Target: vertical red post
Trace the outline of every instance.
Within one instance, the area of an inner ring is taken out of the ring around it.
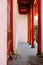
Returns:
[[[13,0],[10,0],[10,30],[11,28],[10,37],[11,42],[10,47],[10,52],[13,53]]]
[[[32,8],[31,11],[31,25],[30,36],[30,41],[32,45]]]
[[[34,3],[32,3],[32,48],[34,48]]]
[[[32,8],[31,11],[31,24],[30,35],[30,41],[32,45]]]
[[[41,53],[41,0],[38,0],[38,55],[42,54]]]
[[[27,41],[30,45],[31,43],[31,9],[28,14],[28,39]]]

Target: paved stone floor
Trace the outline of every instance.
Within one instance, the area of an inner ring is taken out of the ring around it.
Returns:
[[[31,48],[31,45],[25,44],[19,44],[18,47],[18,55],[15,59],[13,55],[13,58],[9,63],[8,65],[43,65],[43,56],[38,56],[36,55],[37,51],[37,48],[35,44],[35,48]]]

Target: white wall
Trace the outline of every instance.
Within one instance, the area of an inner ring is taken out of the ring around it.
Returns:
[[[41,16],[42,14],[42,22],[41,20],[42,24],[41,23],[42,27],[42,55],[43,53],[43,0],[42,0],[41,4],[42,2],[41,14],[42,12]]]
[[[20,15],[22,16],[18,15],[18,24],[17,22],[18,26],[18,30],[17,28],[18,34],[18,41],[21,42],[27,42],[27,18],[24,14],[24,16]],[[19,20],[19,18],[20,18],[20,19]]]
[[[6,55],[7,51],[6,53],[7,47],[7,0],[0,0],[0,65],[6,65],[7,59],[7,55],[6,57],[7,53]]]
[[[14,42],[18,43],[17,42],[27,42],[27,22],[29,22],[27,21],[27,15],[21,15],[18,13],[18,5],[17,5],[17,0],[15,0],[13,1],[13,8],[14,10],[13,10],[13,29],[14,29],[14,35],[13,36],[14,36],[14,39],[15,39]],[[16,41],[15,41],[16,40]]]

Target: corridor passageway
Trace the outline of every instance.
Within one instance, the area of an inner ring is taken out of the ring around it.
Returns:
[[[43,65],[43,0],[0,0],[0,65]],[[37,45],[35,44],[37,41]],[[37,33],[36,31],[37,28]],[[36,41],[35,43],[33,42]]]
[[[41,5],[40,1],[38,0],[15,0],[17,1],[13,0],[14,1],[10,0],[12,1],[8,0],[10,1],[10,3],[8,2],[9,7],[8,8],[10,7],[10,10],[7,10],[11,13],[8,14],[10,18],[10,21],[8,21],[8,26],[9,24],[8,28],[9,26],[8,31],[8,44],[7,42],[8,46],[8,55],[7,53],[8,57],[7,60],[9,61],[8,64],[9,65],[13,65],[11,64],[16,65],[28,65],[26,64],[31,65],[41,65],[42,64],[43,65],[43,63],[41,61],[43,58],[43,56],[41,56],[42,52],[42,48],[40,47],[42,47],[41,40],[42,42],[41,37],[41,10],[40,9]],[[36,45],[34,42],[35,40],[37,43]],[[37,27],[37,32],[36,30]],[[11,59],[10,61],[8,60]],[[40,5],[38,4],[40,3]],[[36,40],[37,38],[37,42]]]

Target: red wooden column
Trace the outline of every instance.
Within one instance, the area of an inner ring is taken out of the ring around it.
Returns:
[[[10,52],[13,53],[13,0],[10,0],[10,30],[11,28],[10,37],[11,42],[10,45]]]
[[[41,52],[41,0],[38,0],[38,53],[40,56]]]
[[[30,45],[31,43],[31,9],[28,14],[28,39],[27,41]]]
[[[34,48],[34,3],[32,3],[32,48]]]
[[[30,39],[32,45],[32,8],[31,11],[31,26],[30,35]]]

